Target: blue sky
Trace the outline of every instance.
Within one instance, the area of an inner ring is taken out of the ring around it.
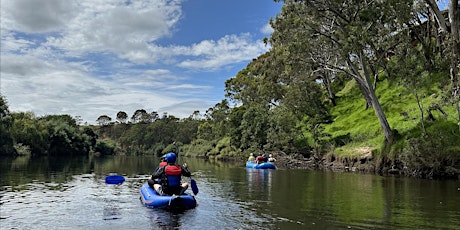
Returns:
[[[227,79],[233,77],[253,59],[270,49],[264,45],[262,39],[270,36],[271,30],[268,23],[280,11],[282,4],[267,0],[80,0],[0,0],[1,30],[0,85],[1,93],[7,100],[11,111],[16,112],[32,111],[38,116],[53,114],[68,114],[74,117],[79,116],[86,122],[93,124],[100,115],[108,115],[115,121],[117,111],[124,111],[130,116],[138,109],[144,109],[148,112],[167,113],[181,118],[188,117],[197,109],[202,113],[225,98],[224,84]]]

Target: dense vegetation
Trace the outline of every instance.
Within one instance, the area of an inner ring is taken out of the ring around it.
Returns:
[[[78,126],[76,121],[67,115],[37,118],[32,113],[10,113],[4,97],[0,103],[1,154],[28,152],[35,154],[87,154],[91,152],[102,154],[161,154],[174,149],[174,141],[184,154],[208,158],[245,158],[249,152],[282,152],[288,155],[312,159],[317,162],[338,160],[355,161],[364,155],[370,155],[378,170],[399,169],[410,175],[434,177],[458,177],[460,161],[460,136],[459,15],[460,10],[457,1],[450,0],[448,11],[441,12],[432,0],[420,1],[406,0],[388,1],[332,0],[285,0],[282,11],[270,22],[275,32],[264,41],[271,46],[270,51],[254,59],[234,77],[225,82],[226,98],[202,114],[198,111],[183,120],[163,113],[161,118],[155,111],[150,113],[142,109],[135,111],[130,120],[126,112],[120,110],[114,123],[108,115],[101,115],[97,120],[99,126]]]

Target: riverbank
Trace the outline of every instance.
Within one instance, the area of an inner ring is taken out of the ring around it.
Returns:
[[[270,152],[276,159],[276,164],[278,168],[291,169],[322,170],[329,170],[337,172],[347,172],[366,173],[382,175],[397,175],[411,177],[434,179],[455,179],[460,180],[459,170],[454,168],[446,169],[440,168],[441,171],[435,172],[435,169],[426,169],[422,170],[418,169],[412,169],[405,166],[401,161],[395,160],[390,160],[385,158],[381,159],[374,157],[370,151],[362,151],[359,156],[347,157],[340,157],[334,154],[328,154],[321,158],[313,157],[306,158],[300,154],[287,154],[283,152]]]

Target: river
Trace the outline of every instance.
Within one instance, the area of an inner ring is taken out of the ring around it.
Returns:
[[[215,162],[189,158],[179,158],[179,162],[187,162],[200,191],[196,196],[198,206],[194,209],[181,212],[172,212],[144,207],[139,199],[139,189],[158,164],[160,159],[150,156],[117,156],[96,158],[89,157],[31,158],[27,157],[7,158],[0,158],[0,229],[146,229],[413,229],[460,229],[460,182],[456,180],[427,180],[398,177],[386,177],[365,174],[283,169],[271,170],[248,169],[241,163]],[[127,177],[126,181],[120,185],[106,185],[103,178],[111,173],[116,173]]]

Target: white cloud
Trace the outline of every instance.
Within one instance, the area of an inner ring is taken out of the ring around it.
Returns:
[[[268,35],[271,35],[269,34],[273,33],[274,30],[268,22],[266,25],[265,23],[265,26],[261,29],[261,33]]]
[[[114,0],[0,0],[1,45],[0,84],[2,95],[6,96],[11,111],[32,111],[38,115],[55,114],[68,114],[81,117],[86,121],[94,123],[98,116],[105,114],[115,118],[117,111],[126,111],[128,115],[138,109],[144,109],[161,113],[165,111],[177,117],[188,117],[195,110],[204,111],[215,103],[209,99],[206,93],[213,90],[213,86],[208,85],[204,79],[199,83],[193,83],[189,73],[199,71],[215,71],[221,68],[241,63],[258,56],[267,50],[262,41],[254,40],[250,34],[230,35],[189,45],[159,45],[157,41],[171,37],[183,15],[180,0],[138,0],[134,1]]]
[[[78,8],[75,1],[47,0],[46,1],[26,0],[17,0],[13,1],[1,1],[2,7],[1,13],[4,15],[1,19],[6,21],[2,23],[2,27],[8,30],[12,29],[28,33],[44,33],[56,31],[66,27],[66,22],[71,21],[76,15]]]
[[[248,33],[239,36],[231,35],[226,36],[217,41],[207,40],[201,42],[193,45],[187,50],[186,49],[179,49],[182,54],[186,50],[185,54],[192,56],[195,58],[190,58],[183,61],[179,64],[180,67],[196,69],[208,69],[212,70],[221,68],[226,65],[237,63],[251,59],[260,55],[268,50],[265,46],[262,41],[252,41]]]
[[[122,57],[133,61],[138,60],[146,60],[150,58],[148,43],[170,34],[170,30],[177,22],[180,18],[182,13],[179,5],[172,1],[135,1],[130,5],[125,5],[118,1],[114,1],[110,2],[106,1],[102,4],[95,4],[90,0],[81,4],[86,6],[62,34],[62,36],[49,37],[46,45],[56,47],[74,53],[97,52],[112,52]]]

